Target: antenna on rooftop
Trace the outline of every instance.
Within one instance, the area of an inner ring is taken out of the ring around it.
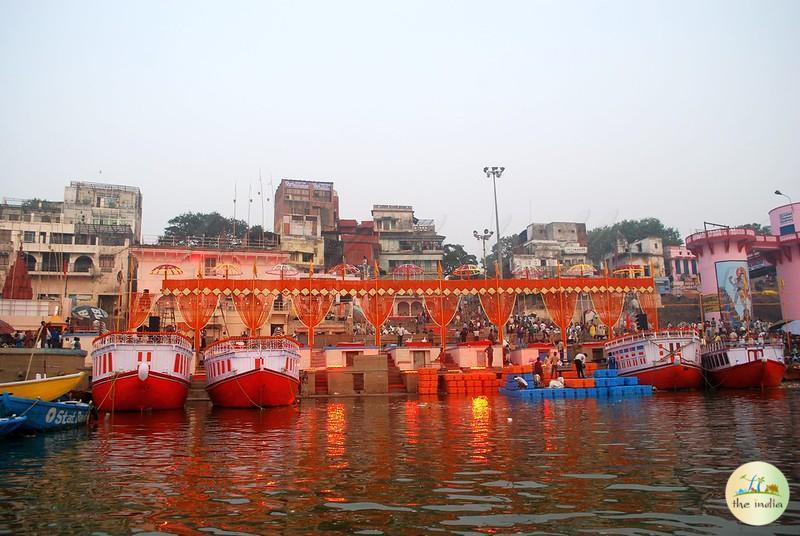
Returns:
[[[236,235],[236,214],[237,192],[237,186],[235,182],[234,184],[234,188],[233,209],[233,236],[235,239]]]
[[[248,184],[248,195],[247,218],[247,225],[245,233],[245,244],[247,244],[249,240],[250,220],[251,206],[253,201],[252,194],[252,184]]]
[[[261,168],[259,168],[259,190],[258,194],[261,200],[261,236],[262,248],[264,241],[265,224],[264,215],[264,194],[262,176],[261,172]]]

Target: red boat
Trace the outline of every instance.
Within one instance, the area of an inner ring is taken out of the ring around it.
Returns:
[[[92,355],[93,368],[92,381],[92,399],[99,409],[105,411],[139,411],[149,409],[178,409],[184,406],[190,383],[190,366],[193,353],[191,340],[180,334],[166,333],[109,332],[94,339]]]
[[[607,360],[612,358],[618,370],[618,376],[637,377],[640,385],[651,385],[661,390],[695,389],[703,386],[703,378],[700,359],[700,340],[694,330],[664,330],[652,332],[644,332],[611,340],[603,346]]]
[[[765,344],[730,342],[713,342],[702,347],[702,365],[710,386],[726,388],[773,388],[780,385],[786,370],[783,354],[783,345],[772,343]]]
[[[207,381],[206,389],[214,405],[222,407],[235,408],[281,406],[293,404],[299,389],[299,344],[295,340],[288,337],[265,337],[247,337],[223,339],[208,346],[204,352]]]

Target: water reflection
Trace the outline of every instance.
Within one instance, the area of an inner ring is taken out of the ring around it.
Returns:
[[[483,396],[440,399],[353,398],[304,400],[299,406],[262,411],[213,409],[201,404],[176,413],[118,414],[87,429],[7,441],[1,444],[0,529],[9,533],[110,534],[144,531],[181,534],[234,532],[252,534],[368,533],[372,534],[577,532],[727,534],[739,528],[724,506],[724,486],[731,471],[743,462],[761,458],[782,468],[792,486],[793,497],[800,497],[800,460],[797,453],[799,390],[785,389],[768,393],[681,393],[626,400],[549,400],[530,403]],[[748,532],[798,534],[800,506],[796,498],[778,525]]]

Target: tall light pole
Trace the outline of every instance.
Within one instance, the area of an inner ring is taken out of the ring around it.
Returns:
[[[486,241],[493,236],[494,232],[487,229],[484,229],[482,234],[475,230],[473,232],[474,237],[482,242],[483,250],[483,258],[484,274],[484,278],[487,279],[488,275],[487,270],[488,270],[486,258]]]
[[[786,197],[789,201],[790,204],[793,204],[791,197],[786,194],[783,193],[779,190],[775,190],[774,194],[780,196]]]
[[[496,224],[497,246],[497,256],[499,268],[499,277],[503,279],[503,262],[499,229],[499,217],[497,201],[496,186],[496,180],[500,178],[505,169],[504,167],[484,167],[484,172],[488,178],[492,178],[493,182],[494,198]]]

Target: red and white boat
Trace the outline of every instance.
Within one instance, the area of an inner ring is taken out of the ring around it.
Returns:
[[[606,359],[613,358],[618,370],[618,375],[624,377],[637,377],[640,385],[651,385],[661,390],[692,389],[703,387],[703,379],[700,355],[700,340],[694,330],[660,330],[652,332],[644,332],[611,340],[604,345]]]
[[[92,378],[92,399],[99,409],[105,411],[138,411],[150,409],[175,409],[182,408],[186,400],[190,383],[190,366],[193,353],[191,339],[176,333],[109,332],[94,339],[92,354],[93,369]]]
[[[711,387],[734,388],[770,388],[779,386],[782,380],[786,370],[783,354],[783,345],[779,343],[768,343],[764,344],[720,341],[707,344],[702,349],[702,366]]]
[[[299,365],[300,361],[299,344],[295,340],[288,337],[270,337],[269,336],[232,338],[220,340],[208,346],[204,353],[205,358],[204,363],[207,379],[206,389],[214,405],[224,407],[240,408],[290,405],[294,402],[299,390]]]

